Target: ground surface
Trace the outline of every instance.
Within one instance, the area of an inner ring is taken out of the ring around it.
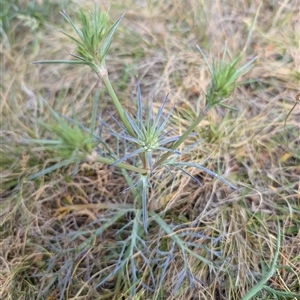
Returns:
[[[204,95],[210,80],[208,69],[196,45],[200,46],[209,61],[221,59],[225,44],[227,48],[226,61],[235,58],[247,46],[241,65],[257,56],[253,68],[239,80],[240,84],[225,103],[237,111],[221,107],[211,110],[196,130],[201,143],[181,158],[186,161],[201,163],[239,188],[237,192],[201,171],[191,167],[189,171],[203,186],[181,172],[172,175],[161,172],[153,179],[149,205],[193,252],[208,260],[208,264],[180,248],[157,223],[150,223],[148,236],[143,236],[133,254],[118,272],[113,273],[123,250],[123,241],[132,236],[131,229],[120,229],[133,220],[133,213],[128,213],[112,223],[122,205],[134,206],[130,190],[122,193],[128,186],[120,170],[102,165],[80,164],[77,175],[72,176],[73,165],[61,168],[32,180],[27,177],[56,163],[60,159],[39,144],[27,145],[23,139],[51,139],[51,135],[40,123],[53,123],[53,119],[41,99],[45,99],[58,113],[75,118],[87,127],[91,118],[93,98],[98,86],[97,77],[87,67],[59,65],[32,65],[35,60],[68,58],[68,52],[73,51],[72,44],[59,31],[73,32],[58,12],[64,10],[73,17],[76,7],[93,7],[92,2],[66,1],[4,1],[2,5],[1,52],[1,141],[0,250],[0,299],[7,299],[207,299],[239,299],[267,274],[276,255],[276,243],[280,237],[280,247],[273,273],[253,299],[297,299],[296,294],[300,294],[300,197],[299,185],[300,163],[299,138],[300,104],[289,114],[296,101],[300,77],[300,48],[299,1],[263,1],[251,37],[246,43],[260,1],[195,1],[129,1],[107,1],[102,4],[104,9],[110,6],[110,20],[116,20],[122,13],[126,13],[115,35],[107,60],[110,78],[122,104],[129,110],[134,109],[136,96],[136,77],[140,80],[143,100],[148,103],[154,98],[154,111],[158,109],[166,93],[170,92],[166,112],[175,104],[171,122],[175,134],[181,134],[203,107]],[[104,87],[100,93],[101,107],[105,121],[112,124],[108,110],[115,113]],[[107,142],[115,148],[115,141],[106,135]]]

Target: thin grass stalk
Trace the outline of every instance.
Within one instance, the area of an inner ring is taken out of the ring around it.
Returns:
[[[242,55],[243,55],[247,52],[246,51],[248,48],[251,41],[252,33],[254,32],[255,26],[257,22],[257,18],[258,18],[261,7],[263,3],[263,0],[261,0],[258,7],[254,18],[249,31],[245,45],[242,51]]]
[[[281,235],[280,224],[278,220],[277,229],[277,238],[276,249],[273,261],[269,270],[258,283],[254,286],[243,296],[241,300],[249,300],[253,297],[260,291],[264,289],[264,286],[267,281],[271,278],[276,270],[276,263],[278,259],[280,249],[281,241]]]

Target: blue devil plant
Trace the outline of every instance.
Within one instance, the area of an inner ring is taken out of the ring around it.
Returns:
[[[76,25],[66,13],[62,11],[62,15],[74,30],[75,36],[62,31],[76,46],[76,52],[71,54],[72,60],[52,60],[36,61],[35,64],[54,64],[87,65],[94,71],[98,78],[104,85],[118,114],[110,117],[116,122],[118,130],[114,130],[105,122],[101,121],[101,130],[95,132],[99,99],[99,93],[94,99],[93,109],[89,129],[74,120],[63,116],[56,112],[43,100],[57,122],[55,126],[41,124],[57,137],[52,140],[27,140],[27,142],[35,142],[44,145],[46,149],[56,151],[62,160],[50,167],[30,176],[29,181],[63,166],[75,163],[74,174],[80,163],[86,161],[97,163],[101,163],[120,168],[127,182],[135,200],[134,209],[125,209],[119,212],[111,219],[98,228],[94,235],[99,235],[129,211],[134,212],[134,217],[126,226],[126,233],[131,227],[131,235],[123,242],[118,261],[113,272],[102,280],[100,284],[106,282],[110,277],[115,275],[122,276],[122,270],[130,265],[132,277],[132,287],[131,294],[135,293],[135,282],[137,270],[137,256],[141,255],[142,259],[151,271],[153,266],[151,259],[146,257],[145,250],[146,244],[144,240],[152,223],[156,223],[172,240],[172,245],[181,251],[184,259],[184,267],[180,276],[193,277],[185,258],[186,252],[207,264],[214,270],[216,266],[210,261],[190,249],[176,232],[165,222],[161,216],[153,211],[148,211],[148,201],[153,188],[150,180],[160,168],[171,174],[177,169],[200,184],[199,180],[186,170],[191,167],[197,168],[220,180],[235,190],[237,188],[219,175],[197,163],[180,161],[179,157],[200,143],[196,142],[182,152],[178,150],[181,144],[194,135],[194,131],[199,124],[207,115],[208,111],[218,105],[223,105],[224,101],[238,84],[237,79],[248,70],[254,59],[249,62],[241,68],[237,69],[241,56],[228,63],[225,62],[226,49],[221,62],[214,62],[211,67],[199,46],[198,48],[208,66],[211,76],[211,82],[206,93],[204,107],[199,114],[185,130],[182,135],[172,135],[169,124],[173,109],[164,114],[165,107],[168,100],[168,94],[165,98],[156,114],[154,114],[152,102],[144,107],[139,82],[137,86],[137,110],[135,114],[128,113],[120,102],[109,79],[106,63],[106,55],[111,45],[114,34],[123,16],[118,19],[110,28],[107,24],[107,14],[96,7],[91,13],[81,9],[77,13],[78,25]],[[106,143],[102,137],[103,128],[118,141],[118,149],[123,146],[121,153]],[[161,271],[161,280],[166,272]],[[161,255],[161,251],[157,248],[157,255]],[[163,271],[168,266],[163,266]]]

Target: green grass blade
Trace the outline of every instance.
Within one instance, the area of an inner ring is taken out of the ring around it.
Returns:
[[[197,48],[201,54],[207,66],[212,77],[213,77],[214,74],[212,69],[204,53],[200,47],[201,46],[196,45]]]
[[[255,27],[260,10],[263,3],[263,0],[261,0],[258,7],[254,18],[249,31],[245,45],[242,51],[242,53],[245,53],[250,44],[251,40],[251,37]]]
[[[29,144],[33,144],[50,145],[60,145],[63,143],[59,140],[55,140],[39,139],[23,139],[19,141],[21,142],[20,143]]]
[[[79,45],[84,48],[86,48],[84,44],[85,43],[83,43],[69,34],[62,30],[60,32],[67,36],[68,37],[72,40],[78,45]]]
[[[36,179],[41,176],[51,173],[51,172],[56,170],[62,167],[67,166],[70,164],[74,163],[77,160],[74,158],[70,158],[72,159],[67,159],[62,161],[62,162],[57,163],[47,168],[29,176],[28,179],[28,180],[32,180]]]
[[[269,270],[257,284],[253,287],[243,296],[241,300],[249,300],[253,297],[260,291],[264,289],[264,286],[268,280],[272,277],[276,269],[276,263],[278,259],[280,249],[281,241],[281,235],[280,224],[278,220],[277,228],[278,226],[277,233],[277,238],[276,249],[275,253],[271,266]]]
[[[64,12],[60,12],[61,14],[74,29],[82,41],[84,42],[84,39],[82,31],[77,27],[69,16]]]
[[[77,60],[43,60],[41,61],[35,61],[32,63],[37,64],[77,64],[75,65],[83,64],[87,64],[89,63]]]
[[[102,43],[100,52],[101,54],[101,59],[105,57],[106,54],[109,49],[111,44],[112,38],[116,30],[124,15],[124,13],[113,25],[106,35]]]
[[[265,285],[262,287],[268,292],[274,294],[272,295],[277,295],[281,297],[283,297],[287,299],[291,299],[293,298],[300,299],[300,295],[298,294],[297,294],[290,292],[281,291],[275,290]]]

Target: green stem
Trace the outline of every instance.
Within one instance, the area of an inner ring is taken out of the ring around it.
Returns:
[[[121,119],[123,124],[128,132],[132,137],[135,137],[135,134],[130,124],[125,115],[124,110],[113,88],[109,79],[107,69],[105,65],[105,64],[104,60],[100,65],[97,72],[96,72],[98,76],[103,82],[109,94],[118,113]]]
[[[203,111],[202,110],[194,121],[183,134],[172,146],[171,148],[172,150],[176,150],[188,137],[190,134],[199,124],[206,116],[207,115],[208,109],[206,106]],[[165,161],[170,156],[174,153],[170,152],[167,152],[154,164],[153,169],[154,169]]]
[[[92,139],[95,128],[97,116],[98,109],[100,97],[100,88],[99,86],[94,96],[93,108],[91,120],[90,127],[90,136]]]
[[[114,104],[115,108],[116,108],[121,119],[123,124],[131,137],[136,137],[136,135],[132,128],[131,124],[130,124],[125,115],[124,110],[110,82],[107,70],[105,63],[105,61],[102,61],[96,72],[98,76],[103,82],[106,87],[109,94]],[[140,155],[139,155],[143,165],[144,169],[148,169],[149,168],[146,157],[142,152]]]
[[[122,169],[124,169],[135,172],[142,174],[147,174],[147,170],[140,168],[138,168],[134,166],[124,163],[120,163],[115,166]],[[110,159],[98,156],[99,157],[92,158],[87,160],[89,161],[96,162],[100,162],[105,164],[110,165],[114,164],[114,161]]]

